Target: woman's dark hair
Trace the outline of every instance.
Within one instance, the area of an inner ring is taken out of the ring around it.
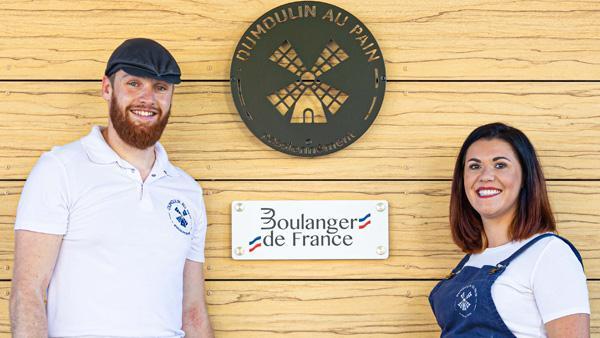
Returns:
[[[544,176],[534,148],[524,133],[517,129],[501,123],[493,123],[478,127],[467,137],[461,148],[455,164],[451,191],[450,210],[449,216],[453,240],[464,252],[473,253],[482,251],[488,245],[480,215],[471,205],[467,198],[464,186],[464,176],[465,158],[468,148],[475,142],[481,139],[489,140],[499,139],[509,143],[517,156],[522,168],[522,186],[517,199],[517,210],[514,218],[509,228],[509,239],[514,240],[524,240],[540,232],[556,232],[556,225],[547,194]]]

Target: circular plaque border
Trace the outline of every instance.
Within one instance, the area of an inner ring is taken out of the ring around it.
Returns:
[[[360,138],[369,128],[377,116],[382,105],[386,86],[385,64],[381,50],[373,35],[363,23],[347,11],[334,5],[316,1],[299,1],[281,5],[265,13],[252,23],[242,36],[236,47],[231,64],[231,89],[234,102],[240,116],[246,125],[257,138],[270,147],[281,152],[296,156],[311,157],[326,155],[345,148]],[[298,97],[294,97],[294,81],[303,89],[300,98],[310,87],[321,102],[327,123],[316,123],[312,109],[305,109],[303,118],[306,119],[306,112],[310,110],[312,122],[297,123],[295,108]],[[306,37],[321,37],[325,39],[334,32],[339,32],[326,44],[328,51],[341,56],[329,71],[322,72],[323,83],[313,72],[326,48],[320,54],[303,54],[304,50],[314,49],[314,44],[306,43]],[[298,58],[308,62],[303,67],[310,76],[299,75],[301,71],[294,72],[275,59],[276,51],[293,50],[297,52]],[[275,104],[284,100],[274,96],[287,86],[271,86],[272,95],[260,86],[269,81],[289,84],[286,88],[293,88],[288,93],[289,98],[296,99],[291,107]],[[330,88],[323,98],[330,92],[338,95],[333,99],[342,101],[341,105],[325,106],[329,99],[321,100],[318,93],[319,88]],[[246,76],[255,76],[255,81],[247,85]],[[288,24],[295,23],[287,31],[280,28]],[[328,26],[332,27],[328,33],[318,30]],[[301,78],[315,81],[305,85]],[[281,78],[286,76],[292,80],[281,82]],[[300,34],[297,29],[300,24],[304,25]],[[310,72],[306,70],[316,58]],[[273,75],[273,80],[264,74]],[[344,66],[341,60],[348,61]],[[313,56],[304,59],[305,55]],[[342,121],[340,115],[345,117]]]

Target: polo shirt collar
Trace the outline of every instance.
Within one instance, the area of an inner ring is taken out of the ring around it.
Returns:
[[[90,133],[81,140],[83,146],[89,159],[93,162],[100,164],[105,164],[118,163],[121,167],[132,168],[131,164],[119,157],[117,153],[107,144],[101,132],[101,127],[96,125],[92,129]],[[157,141],[155,148],[156,160],[155,167],[169,176],[175,177],[179,176],[178,169],[169,162],[167,154],[163,146]]]
[[[169,176],[174,177],[178,177],[180,174],[176,167],[172,165],[168,159],[168,155],[167,155],[166,151],[160,142],[156,142],[155,147],[156,161],[163,172]]]

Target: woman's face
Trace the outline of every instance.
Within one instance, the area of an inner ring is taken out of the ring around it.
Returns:
[[[493,139],[489,140],[481,139],[472,144],[467,150],[465,159],[464,176],[464,187],[469,201],[472,206],[480,215],[484,224],[489,221],[498,222],[508,226],[513,219],[517,208],[517,201],[522,183],[522,170],[518,158],[509,143],[500,139]]]

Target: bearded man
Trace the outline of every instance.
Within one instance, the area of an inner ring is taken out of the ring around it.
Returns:
[[[110,117],[107,127],[94,126],[90,134],[73,143],[53,149],[42,155],[30,174],[24,187],[19,204],[15,226],[15,264],[10,308],[13,337],[201,337],[213,337],[204,298],[203,253],[207,222],[201,189],[192,177],[170,163],[164,149],[158,141],[168,121],[175,84],[180,83],[180,70],[174,58],[163,46],[150,39],[129,39],[119,46],[110,57],[102,82],[102,96],[108,102]]]

